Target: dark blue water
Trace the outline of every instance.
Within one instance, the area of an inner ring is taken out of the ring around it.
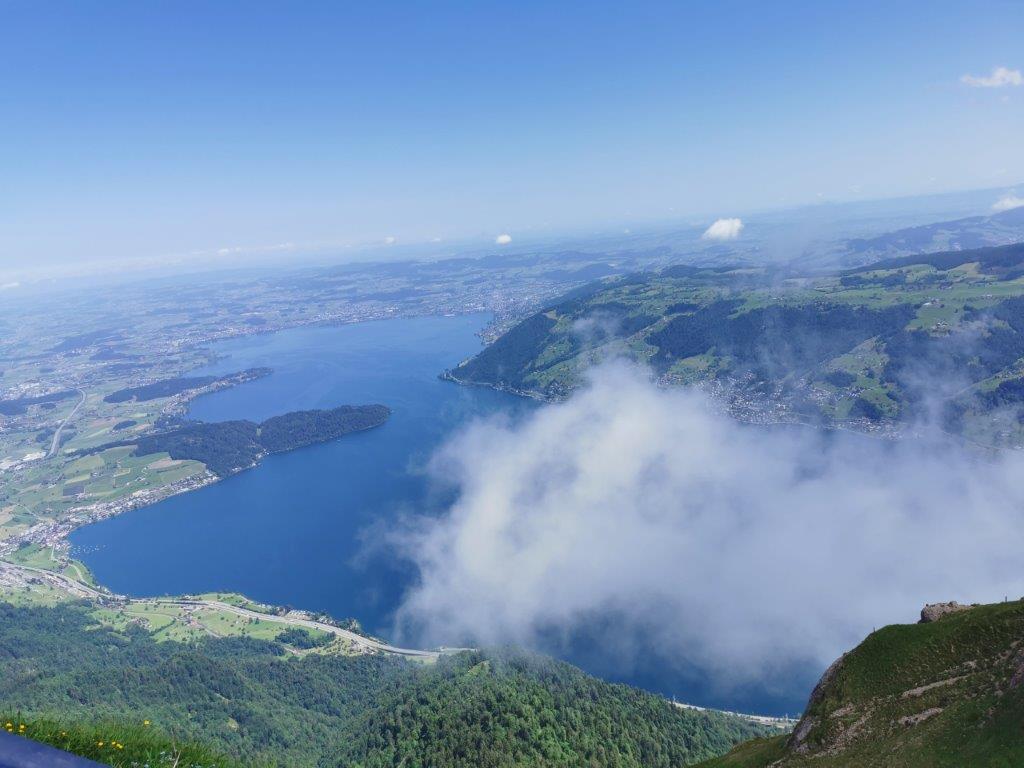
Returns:
[[[297,409],[324,408],[345,404],[383,403],[393,410],[384,426],[266,459],[258,466],[210,486],[75,531],[71,542],[100,581],[115,591],[135,596],[233,590],[265,602],[326,611],[338,617],[355,617],[371,630],[384,630],[412,574],[368,544],[368,532],[406,512],[437,512],[446,500],[435,495],[421,469],[442,440],[471,418],[502,412],[517,413],[534,406],[527,400],[487,389],[464,387],[438,380],[438,373],[477,351],[481,345],[475,334],[488,318],[478,315],[391,320],[328,328],[299,329],[219,343],[214,349],[224,358],[199,373],[219,374],[255,366],[272,367],[272,376],[196,399],[189,415],[200,420],[262,419]]]
[[[387,636],[392,613],[416,574],[374,543],[402,513],[440,514],[452,500],[433,490],[422,468],[437,447],[461,425],[476,417],[505,413],[516,419],[537,406],[530,401],[488,389],[464,387],[439,380],[437,374],[480,349],[476,333],[488,318],[477,316],[400,319],[329,328],[299,329],[219,343],[214,348],[223,358],[200,373],[220,374],[256,366],[273,368],[271,376],[194,400],[190,415],[200,420],[263,419],[293,410],[376,402],[390,406],[393,415],[384,426],[327,443],[268,457],[257,467],[210,486],[77,530],[71,538],[79,554],[101,582],[115,591],[138,596],[236,590],[260,601],[357,618],[366,628]],[[562,637],[546,648],[596,674],[708,706],[773,714],[800,710],[817,670],[797,670],[786,690],[755,688],[724,691],[698,670],[681,667],[679,658],[663,658],[654,647],[624,656],[609,649],[608,639],[618,630],[612,621],[576,632],[567,649]]]

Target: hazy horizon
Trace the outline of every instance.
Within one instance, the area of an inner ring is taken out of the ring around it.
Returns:
[[[1011,190],[1024,179],[1024,154],[1014,151],[1023,123],[1018,35],[1024,8],[1001,3],[933,7],[927,18],[908,7],[798,3],[776,8],[663,4],[625,11],[607,3],[578,9],[533,5],[528,13],[508,14],[501,5],[349,8],[315,3],[298,12],[276,3],[249,4],[245,9],[88,3],[72,7],[6,6],[0,28],[7,117],[0,128],[0,154],[6,182],[0,189],[0,276],[4,285],[28,276],[180,263],[345,258],[349,251],[515,246],[541,234],[551,237],[684,220],[698,226],[756,211],[987,188]]]
[[[448,241],[336,244],[291,243],[268,247],[235,247],[114,260],[91,260],[6,268],[0,261],[0,291],[63,284],[70,280],[127,281],[172,275],[196,275],[254,269],[297,269],[359,263],[431,260],[482,256],[503,251],[524,252],[624,240],[640,241],[663,234],[680,235],[690,232],[690,245],[711,244],[700,235],[719,220],[707,214],[679,213],[673,218],[654,219],[627,226],[620,222],[606,223],[601,227],[518,232],[505,243],[485,235],[468,235]],[[884,214],[904,224],[869,227],[865,231],[880,233],[884,230],[949,219],[998,213],[1001,201],[1016,200],[1016,190],[1024,184],[961,190],[930,194],[841,201],[821,201],[804,205],[739,211],[741,224],[780,220],[797,226],[805,219],[820,217],[826,221],[818,235],[833,240],[845,235],[841,227],[868,218],[867,209],[885,206]],[[725,237],[734,244],[743,243],[738,234],[735,238]]]

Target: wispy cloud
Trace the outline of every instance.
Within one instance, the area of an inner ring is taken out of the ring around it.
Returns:
[[[0,290],[7,290],[14,289],[20,287],[20,282],[14,281],[0,284]]]
[[[263,246],[237,246],[221,247],[215,250],[215,254],[221,257],[238,255],[267,253],[284,252],[295,250],[296,247],[294,243],[287,242]]]
[[[498,235],[495,239],[495,243],[498,245],[505,245],[511,243],[512,239],[511,235],[504,233]]]
[[[706,229],[702,236],[703,239],[724,241],[736,239],[740,234],[744,226],[741,218],[722,218],[717,220]]]
[[[1024,75],[1018,70],[1000,66],[994,68],[989,76],[978,76],[967,74],[961,76],[960,81],[968,86],[982,88],[997,88],[1024,85]]]
[[[1014,193],[1009,193],[1001,198],[992,206],[992,210],[996,212],[1002,212],[1024,206],[1024,198],[1019,197]]]
[[[589,388],[561,404],[545,406],[520,423],[480,422],[447,446],[434,463],[435,476],[455,485],[456,501],[447,514],[410,523],[398,546],[418,569],[419,578],[399,611],[399,627],[433,642],[527,643],[545,647],[605,619],[615,625],[604,641],[609,660],[621,665],[650,652],[683,668],[692,664],[737,683],[771,678],[794,663],[826,664],[878,625],[913,621],[922,604],[939,600],[984,601],[1024,594],[1024,515],[1024,455],[1016,453],[988,462],[976,461],[945,444],[891,443],[860,436],[743,425],[715,412],[695,391],[661,390],[639,371],[618,363],[598,369]]]

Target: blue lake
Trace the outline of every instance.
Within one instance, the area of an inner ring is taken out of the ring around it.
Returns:
[[[515,418],[537,407],[532,401],[484,388],[464,387],[438,379],[438,373],[481,349],[476,333],[488,319],[483,315],[386,320],[329,328],[303,328],[221,342],[212,348],[221,358],[200,373],[222,374],[259,365],[274,369],[271,376],[196,399],[189,414],[199,420],[264,419],[287,411],[380,402],[392,408],[391,418],[381,427],[289,453],[269,456],[258,466],[200,490],[82,528],[70,537],[77,552],[104,585],[118,592],[140,596],[237,590],[260,601],[357,618],[367,629],[387,635],[392,614],[415,575],[410,566],[395,562],[384,548],[371,546],[382,530],[404,513],[441,513],[452,500],[434,490],[422,469],[436,448],[458,428],[474,418],[503,413]],[[564,656],[594,673],[701,704],[731,709],[779,713],[801,709],[812,679],[795,680],[791,691],[720,691],[698,671],[682,671],[653,654],[628,667],[608,655],[603,639],[613,626],[581,632]]]
[[[484,315],[400,319],[327,328],[306,328],[227,341],[213,347],[222,359],[199,373],[220,374],[256,366],[272,367],[272,376],[195,399],[189,415],[199,420],[262,419],[289,411],[349,404],[382,403],[393,409],[389,421],[379,428],[284,454],[269,456],[258,466],[196,491],[80,529],[71,540],[100,581],[116,591],[137,596],[234,590],[266,602],[326,611],[338,617],[357,617],[368,629],[383,630],[411,575],[384,554],[367,554],[365,531],[404,512],[435,512],[447,500],[436,498],[421,470],[436,447],[454,430],[474,417],[534,407],[527,400],[487,389],[463,387],[439,380],[438,373],[481,348],[475,333],[487,321]]]

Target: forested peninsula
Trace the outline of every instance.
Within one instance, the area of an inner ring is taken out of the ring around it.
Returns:
[[[267,454],[283,452],[336,439],[345,435],[379,426],[388,419],[391,409],[381,404],[345,405],[334,408],[296,411],[273,417],[260,423],[247,420],[235,420],[220,422],[172,421],[161,431],[128,440],[105,444],[89,452],[96,452],[119,446],[133,446],[136,455],[145,455],[166,452],[172,459],[201,461],[210,472],[222,478],[254,465]]]

